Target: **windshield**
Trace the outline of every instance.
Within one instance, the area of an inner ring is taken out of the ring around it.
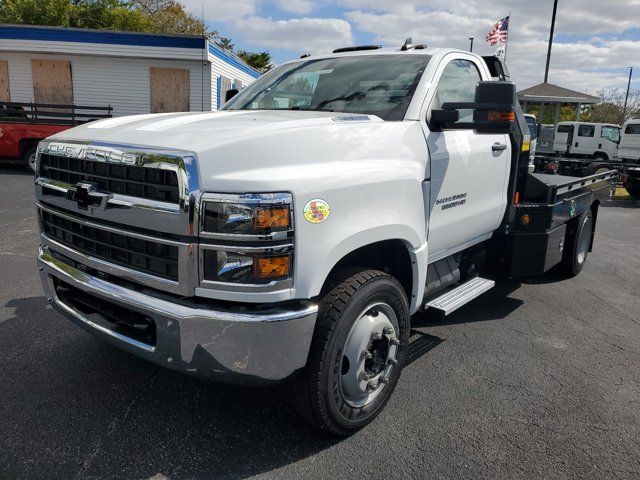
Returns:
[[[537,137],[537,127],[536,118],[532,116],[525,116],[525,118],[529,128],[531,139],[531,140],[535,140]]]
[[[384,120],[402,120],[408,107],[415,89],[430,58],[426,55],[396,54],[398,55],[370,55],[311,60],[282,65],[257,80],[225,105],[222,109],[229,110],[309,110],[377,115]]]

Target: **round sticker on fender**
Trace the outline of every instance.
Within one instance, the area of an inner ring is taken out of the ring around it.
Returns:
[[[330,208],[328,203],[321,199],[313,199],[306,204],[303,211],[305,219],[311,223],[319,223],[323,221],[328,217],[330,212]]]

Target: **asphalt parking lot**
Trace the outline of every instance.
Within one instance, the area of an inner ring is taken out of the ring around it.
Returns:
[[[44,298],[35,267],[37,240],[32,176],[13,167],[0,166],[0,479],[116,479],[303,478],[559,478],[640,478],[640,206],[631,200],[608,203],[600,210],[596,246],[580,276],[564,282],[552,275],[519,285],[503,284],[442,321],[422,314],[415,317],[409,364],[389,405],[372,425],[347,440],[327,439],[300,423],[278,389],[242,389],[211,384],[161,369],[102,343],[53,312]]]

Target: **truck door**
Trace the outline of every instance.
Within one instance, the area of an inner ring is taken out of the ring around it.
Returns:
[[[511,148],[508,136],[501,134],[477,134],[472,129],[431,132],[423,122],[430,160],[427,176],[430,185],[429,210],[427,214],[429,263],[487,239],[500,224],[506,208],[507,180],[510,167]],[[458,58],[442,61],[435,75],[435,91],[427,101],[426,119],[431,110],[439,108],[444,102],[473,102],[475,95],[475,88],[478,81],[490,78],[486,66],[478,64],[472,55],[467,58]],[[473,111],[461,111],[459,122],[472,120]]]
[[[577,127],[577,134],[574,138],[571,150],[571,153],[583,155],[592,155],[597,149],[597,145],[595,142],[595,133],[596,125],[580,124]]]
[[[610,160],[618,156],[618,146],[620,143],[620,127],[615,126],[611,125],[603,125],[601,128],[600,138],[600,142],[598,150],[605,152]]]

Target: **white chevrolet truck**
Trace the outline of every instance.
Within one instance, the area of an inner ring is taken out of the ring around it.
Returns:
[[[305,420],[335,435],[348,435],[372,421],[388,401],[400,376],[408,346],[411,315],[427,307],[448,314],[491,288],[498,279],[539,275],[556,266],[571,276],[581,271],[593,242],[600,194],[610,194],[616,172],[576,178],[528,173],[529,131],[502,62],[453,49],[428,48],[407,43],[400,49],[353,47],[285,63],[230,99],[220,112],[143,115],[102,120],[59,133],[40,144],[37,157],[36,191],[41,237],[38,264],[46,295],[55,309],[92,334],[127,351],[169,368],[218,381],[245,384],[288,383],[295,408]]]

